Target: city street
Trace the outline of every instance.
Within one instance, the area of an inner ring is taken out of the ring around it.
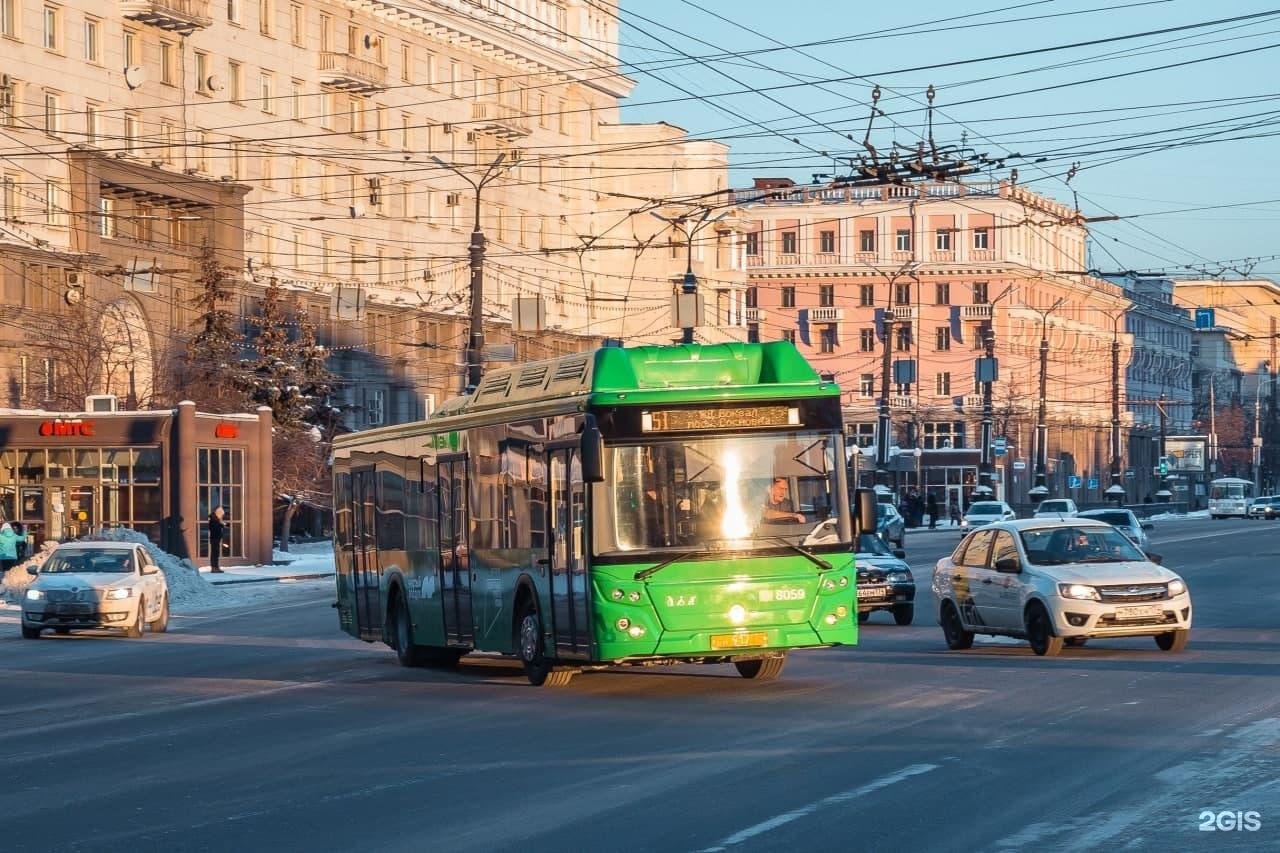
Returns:
[[[793,654],[777,683],[749,683],[727,666],[615,670],[579,675],[565,690],[534,689],[510,662],[467,659],[457,672],[401,669],[390,649],[360,643],[339,632],[331,595],[312,587],[244,612],[217,610],[175,618],[169,633],[131,641],[99,633],[22,641],[12,608],[0,620],[0,760],[5,768],[0,797],[0,846],[12,851],[87,850],[801,850],[1275,850],[1280,839],[1280,522],[1157,520],[1151,547],[1188,581],[1196,606],[1191,644],[1183,654],[1161,653],[1151,640],[1096,641],[1052,659],[1036,658],[1024,642],[981,640],[968,652],[947,652],[927,588],[933,562],[960,541],[955,531],[908,532],[906,546],[920,592],[915,625],[897,628],[886,613],[873,616],[858,647]],[[1221,812],[1257,812],[1255,821],[1221,819]]]

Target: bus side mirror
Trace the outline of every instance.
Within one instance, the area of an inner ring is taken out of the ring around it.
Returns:
[[[877,529],[877,501],[875,493],[871,490],[865,489],[855,489],[853,496],[853,511],[854,531],[855,537],[864,533],[875,533]]]
[[[595,419],[593,415],[587,414],[585,418],[583,431],[581,435],[581,462],[583,479],[584,483],[599,483],[604,481],[604,455],[603,438]]]

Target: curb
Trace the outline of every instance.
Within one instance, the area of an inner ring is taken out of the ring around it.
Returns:
[[[319,573],[296,575],[242,578],[211,581],[209,583],[216,586],[223,585],[278,582],[313,579],[322,579],[336,576],[336,572]]]

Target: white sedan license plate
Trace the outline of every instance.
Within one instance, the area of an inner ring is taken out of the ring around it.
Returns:
[[[872,587],[870,588],[861,588],[857,589],[857,597],[859,600],[868,599],[881,599],[887,597],[888,593],[888,589],[881,587]]]
[[[1115,615],[1117,619],[1134,619],[1154,617],[1162,615],[1162,608],[1157,605],[1136,605],[1132,606],[1127,606],[1117,607]]]

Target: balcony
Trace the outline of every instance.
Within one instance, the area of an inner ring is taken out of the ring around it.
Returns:
[[[993,319],[993,306],[989,304],[977,304],[961,306],[961,316],[963,320],[987,321]]]
[[[890,408],[896,410],[915,410],[917,403],[917,398],[913,396],[891,395],[889,399]]]
[[[839,322],[843,320],[843,309],[832,307],[817,307],[808,309],[808,318],[811,323],[822,323]]]
[[[776,265],[781,266],[794,266],[799,265],[799,255],[792,253],[781,253],[776,256]]]
[[[504,104],[479,101],[474,101],[471,105],[471,117],[474,131],[491,135],[504,140],[512,140],[528,136],[531,132],[526,116],[516,108]]]
[[[209,0],[121,0],[120,8],[122,17],[167,31],[179,33],[184,36],[189,35],[196,30],[208,27],[213,23],[209,11]]]
[[[755,323],[762,322],[766,319],[767,313],[764,309],[756,308],[745,308],[745,320],[749,323]]]
[[[387,67],[372,60],[361,58],[344,52],[322,51],[319,55],[319,68],[321,85],[356,94],[367,95],[386,89]]]
[[[890,309],[894,322],[916,322],[919,318],[919,310],[918,306],[896,305]]]
[[[983,408],[983,396],[980,394],[970,394],[962,396],[962,407],[967,411],[981,411]]]

